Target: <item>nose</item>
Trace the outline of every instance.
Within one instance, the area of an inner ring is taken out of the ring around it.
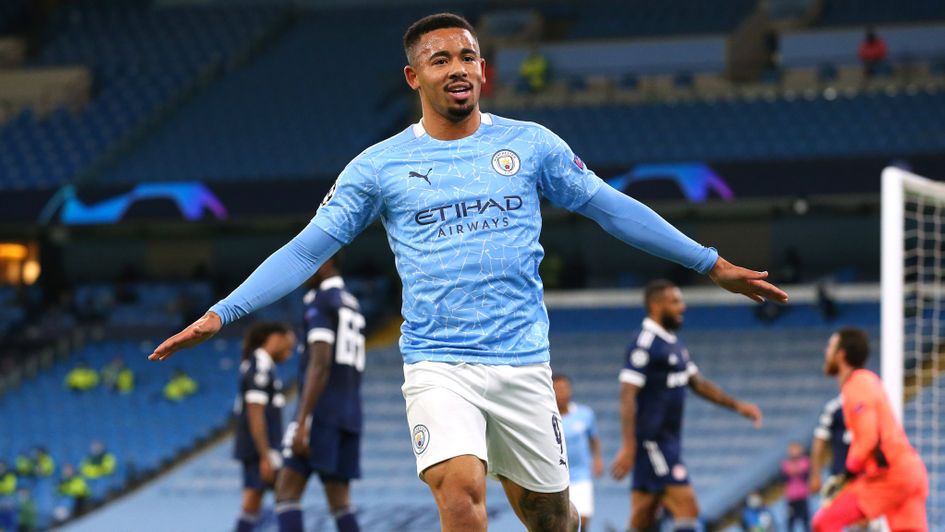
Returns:
[[[451,78],[464,78],[468,77],[468,74],[464,67],[463,62],[461,58],[457,58],[451,62],[450,75]]]

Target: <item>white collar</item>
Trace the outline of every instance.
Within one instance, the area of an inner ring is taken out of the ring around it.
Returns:
[[[345,283],[340,275],[336,275],[323,280],[320,284],[318,290],[326,290],[336,288],[345,288]]]
[[[315,299],[317,293],[317,289],[309,289],[303,297],[303,303],[307,305],[312,303]]]
[[[260,347],[255,350],[254,353],[257,361],[257,365],[261,365],[268,368],[273,366],[274,362],[271,355],[267,351]]]
[[[667,330],[654,320],[648,317],[643,320],[643,328],[652,332],[668,343],[674,343],[678,340],[675,335]]]
[[[427,134],[422,119],[411,126],[415,138],[419,138]],[[480,113],[480,118],[481,122],[480,127],[483,125],[493,125],[493,119],[491,115],[487,113]]]

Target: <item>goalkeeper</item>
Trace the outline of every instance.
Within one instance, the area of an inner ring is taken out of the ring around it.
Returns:
[[[928,493],[928,481],[926,469],[915,449],[911,446],[901,425],[894,415],[880,379],[876,374],[864,368],[869,352],[868,337],[861,329],[845,328],[832,334],[825,351],[824,373],[837,377],[841,392],[843,415],[852,438],[845,463],[846,471],[840,478],[846,480],[845,486],[834,482],[826,496],[831,502],[816,513],[813,522],[815,532],[841,531],[848,525],[885,516],[892,531],[928,531],[925,504]]]

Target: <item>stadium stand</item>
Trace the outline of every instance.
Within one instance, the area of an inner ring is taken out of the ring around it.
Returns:
[[[90,344],[53,368],[0,397],[0,416],[4,421],[4,429],[0,434],[0,456],[10,463],[16,453],[24,452],[37,444],[46,445],[58,464],[78,464],[85,455],[92,440],[101,440],[116,457],[118,466],[114,475],[90,481],[93,502],[101,502],[131,481],[153,472],[209,435],[225,426],[236,388],[240,343],[221,339],[169,364],[149,364],[146,357],[154,343],[143,339],[139,342],[102,342]],[[136,387],[131,394],[119,396],[101,387],[76,395],[63,388],[63,378],[77,360],[83,360],[96,370],[116,356],[121,356],[136,375]],[[171,404],[161,399],[161,391],[174,368],[182,368],[199,381],[200,392],[182,404]],[[50,524],[50,514],[55,504],[54,485],[58,472],[52,478],[35,480],[32,488],[44,525]],[[281,373],[287,379],[294,375],[295,367],[289,363]]]
[[[285,9],[247,6],[227,9],[188,7],[153,9],[142,3],[119,3],[75,2],[56,13],[50,27],[51,40],[43,47],[31,66],[82,64],[93,68],[97,95],[78,115],[59,110],[46,117],[37,116],[28,109],[22,110],[0,133],[0,188],[47,188],[71,181],[117,146],[202,79],[237,60],[260,42],[279,21]]]
[[[592,165],[603,166],[625,165],[644,161],[719,160],[752,160],[883,154],[934,153],[945,148],[945,131],[942,127],[945,110],[945,93],[917,91],[893,94],[867,94],[850,97],[844,96],[745,101],[692,102],[630,106],[600,106],[577,108],[540,108],[516,110],[508,113],[517,118],[539,122],[557,132]]]
[[[29,3],[28,0],[11,0],[0,3],[0,36],[15,30],[21,25],[26,13],[27,7]]]
[[[658,35],[662,36],[683,34],[728,33],[757,5],[757,0],[737,0],[717,3],[692,2],[685,0],[636,0],[616,3],[605,0],[593,0],[588,2],[581,2],[580,11],[575,14],[575,23],[567,35],[567,39],[607,39]]]
[[[184,107],[176,116],[134,151],[105,173],[103,182],[124,182],[163,179],[170,174],[180,179],[254,179],[307,177],[337,173],[355,154],[397,129],[406,120],[409,106],[402,97],[405,90],[399,72],[386,69],[384,65],[400,65],[403,61],[399,41],[402,29],[414,19],[414,10],[373,10],[344,9],[303,14],[279,41],[252,64],[232,74]],[[364,29],[361,46],[342,60],[337,51],[338,44],[348,39],[348,20],[358,20]],[[332,80],[356,80],[352,83],[325,83],[326,67],[330,66]],[[260,87],[262,78],[268,82]]]
[[[761,406],[765,414],[764,427],[756,432],[746,420],[693,397],[688,398],[684,432],[685,456],[707,521],[716,522],[741,503],[747,491],[761,486],[775,475],[786,443],[793,439],[807,439],[824,402],[836,393],[835,383],[821,374],[824,343],[832,329],[812,306],[794,308],[772,325],[755,320],[750,306],[693,306],[687,313],[687,329],[681,333],[701,370],[722,387]],[[365,517],[376,516],[378,509],[404,506],[404,516],[417,514],[415,507],[426,508],[433,503],[424,498],[424,488],[416,478],[415,466],[407,448],[406,421],[400,387],[403,379],[401,358],[396,348],[383,348],[370,351],[363,389],[366,434],[362,448],[364,478],[355,483],[355,500]],[[575,399],[596,409],[606,459],[610,461],[620,441],[616,375],[622,366],[626,344],[643,315],[638,308],[552,309],[552,368],[570,375],[575,380]],[[595,531],[606,525],[621,527],[627,514],[627,483],[602,479],[597,482],[598,501]],[[875,328],[878,322],[877,304],[842,304],[842,321]],[[503,496],[497,484],[490,482],[488,499],[497,515],[495,530],[515,530],[513,516],[504,511]],[[309,493],[305,508],[318,516],[327,515],[319,493]],[[227,496],[235,501],[238,493],[238,474],[234,469],[231,494]],[[218,519],[235,512],[236,504],[224,506]],[[201,497],[214,497],[213,487],[203,484]],[[96,523],[94,515],[80,529],[90,530]],[[104,511],[102,519],[116,519],[115,511]]]
[[[935,0],[915,0],[907,2],[900,2],[892,0],[824,0],[822,10],[818,22],[819,26],[863,26],[873,24],[920,22],[926,23],[937,20],[945,20],[945,5]]]

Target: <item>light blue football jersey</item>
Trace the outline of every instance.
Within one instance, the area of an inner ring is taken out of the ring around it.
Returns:
[[[589,440],[598,438],[598,432],[595,414],[589,406],[572,403],[569,406],[568,414],[562,417],[565,439],[567,444],[569,477],[571,482],[575,482],[593,480],[592,467],[593,457]]]
[[[512,120],[483,113],[481,125],[473,135],[454,141],[434,140],[419,123],[361,153],[342,172],[313,219],[317,226],[346,245],[379,216],[386,230],[403,287],[401,352],[406,363],[425,361],[478,363],[496,365],[525,365],[549,361],[548,316],[543,301],[543,286],[537,270],[544,253],[539,241],[541,227],[540,198],[573,211],[589,201],[603,184],[556,134],[537,124]]]

